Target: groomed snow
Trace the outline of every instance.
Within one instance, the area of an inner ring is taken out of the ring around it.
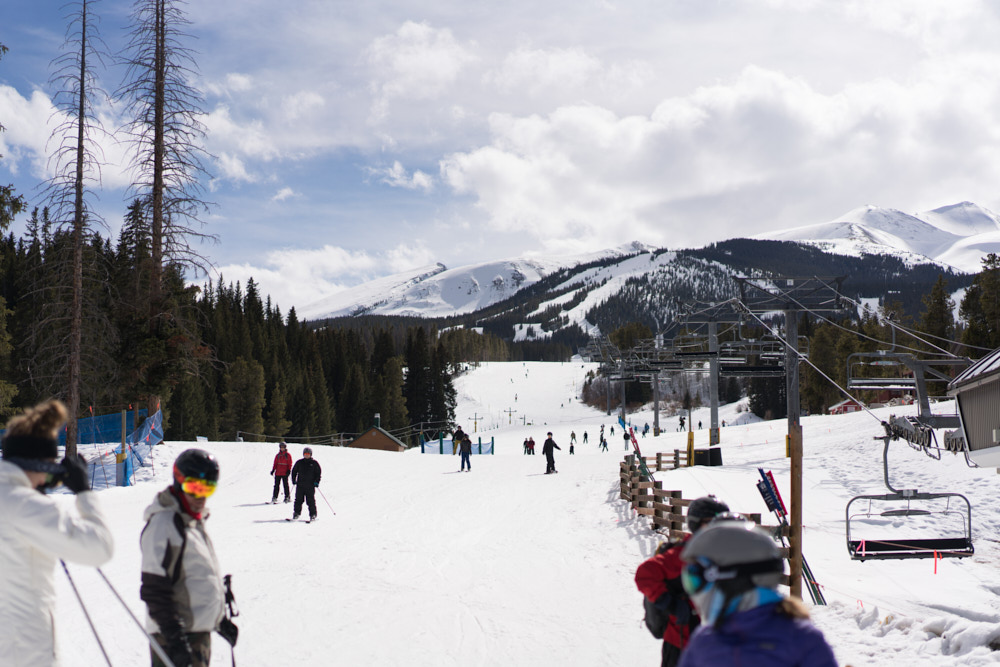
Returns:
[[[317,524],[289,523],[290,505],[269,505],[274,443],[199,443],[219,457],[223,476],[207,522],[224,571],[232,573],[240,614],[239,667],[290,665],[658,665],[660,645],[643,627],[641,598],[632,581],[636,566],[653,552],[661,538],[618,497],[618,470],[625,448],[617,425],[607,453],[596,451],[600,424],[613,425],[613,418],[576,401],[590,363],[487,363],[458,378],[458,420],[475,437],[496,438],[497,455],[472,457],[472,473],[459,473],[457,457],[313,447],[324,471]],[[830,604],[811,611],[843,665],[982,665],[1000,662],[987,644],[1000,641],[997,481],[995,470],[971,469],[951,454],[936,462],[898,442],[890,447],[891,478],[897,487],[963,492],[972,502],[976,555],[965,560],[914,561],[851,562],[845,546],[844,511],[849,498],[860,493],[883,493],[879,421],[868,413],[804,418],[804,552]],[[714,491],[738,511],[767,513],[755,487],[757,465],[773,471],[783,495],[788,496],[788,461],[784,455],[785,421],[746,423],[748,415],[726,405],[722,410],[724,466],[658,472],[656,478],[689,498]],[[157,447],[154,468],[141,470],[137,486],[99,491],[116,536],[116,554],[103,570],[138,615],[145,616],[138,595],[142,510],[168,481],[173,457],[194,443],[170,442]],[[115,666],[149,664],[145,640],[93,569],[69,565]],[[57,630],[65,666],[105,664],[62,571],[57,573],[58,601]],[[683,447],[686,434],[675,432],[677,417],[660,416],[664,435],[638,439],[644,455]],[[523,457],[521,443],[530,433],[540,447],[548,429],[556,434],[558,475],[544,476],[544,456]],[[216,636],[212,665],[231,665],[228,646]],[[698,447],[707,444],[708,409],[694,414],[707,428],[695,433]],[[649,411],[631,415],[636,426],[653,420]],[[568,455],[570,430],[578,436],[575,456]],[[296,459],[302,446],[289,445]]]

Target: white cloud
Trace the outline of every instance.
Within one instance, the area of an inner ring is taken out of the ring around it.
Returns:
[[[263,294],[270,295],[273,303],[280,306],[284,315],[294,306],[300,308],[371,279],[428,265],[435,261],[431,251],[419,241],[405,244],[374,253],[363,250],[352,250],[328,245],[312,249],[284,249],[272,251],[267,254],[262,266],[255,266],[248,263],[232,264],[220,267],[214,273],[215,281],[221,275],[226,284],[240,282],[243,286],[251,276]]]
[[[375,39],[367,49],[367,58],[372,68],[374,78],[370,85],[375,94],[372,113],[376,121],[388,116],[390,104],[395,100],[438,98],[455,81],[463,68],[478,59],[469,48],[458,43],[449,29],[436,29],[425,23],[406,21],[395,33]]]
[[[433,188],[433,177],[420,170],[415,170],[410,175],[399,161],[395,161],[390,167],[382,168],[368,168],[367,172],[380,182],[395,187],[399,187],[410,190],[422,190],[429,193]]]
[[[846,88],[832,95],[820,94],[805,81],[757,67],[748,67],[734,80],[700,88],[688,96],[666,99],[648,116],[621,116],[595,105],[564,106],[545,116],[492,115],[490,124],[492,140],[488,146],[452,154],[441,161],[441,177],[457,194],[472,195],[492,226],[530,235],[552,250],[587,237],[594,247],[607,247],[623,239],[639,238],[676,247],[751,232],[750,226],[773,228],[777,217],[831,205],[831,217],[862,202],[883,201],[887,191],[913,199],[906,183],[923,182],[930,206],[953,200],[961,182],[975,182],[999,169],[984,157],[984,138],[994,151],[1000,147],[1000,124],[985,110],[1000,104],[997,64],[981,63],[977,73],[969,69],[956,81],[956,69],[943,64],[925,72],[918,85],[880,80]],[[684,220],[698,219],[698,225],[676,223]]]
[[[280,202],[299,195],[290,187],[282,187],[271,199],[272,202]]]

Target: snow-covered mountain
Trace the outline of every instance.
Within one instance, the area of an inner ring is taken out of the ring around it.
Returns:
[[[1000,251],[1000,216],[971,202],[963,202],[920,213],[908,214],[895,209],[867,206],[855,209],[831,221],[760,234],[753,238],[796,241],[814,245],[828,252],[851,255],[878,254],[897,256],[912,265],[932,261],[969,273],[977,273],[981,267],[980,259],[989,253]]]
[[[301,309],[300,316],[310,320],[371,314],[425,317],[442,317],[474,312],[503,301],[560,269],[612,258],[623,257],[650,250],[648,246],[635,242],[612,249],[580,255],[542,258],[519,258],[481,263],[448,269],[442,263],[374,280],[310,304]]]
[[[962,289],[960,274],[977,274],[986,253],[1000,253],[1000,217],[981,206],[965,202],[915,214],[871,206],[856,209],[832,221],[763,234],[748,240],[731,239],[697,250],[659,250],[638,242],[595,253],[574,256],[510,259],[450,268],[438,264],[368,282],[299,309],[299,316],[308,320],[367,315],[387,315],[432,318],[477,314],[475,320],[504,319],[504,336],[519,340],[548,337],[552,332],[577,324],[586,334],[628,321],[642,321],[657,330],[675,318],[684,305],[699,301],[719,301],[733,296],[731,276],[759,272],[800,274],[813,271],[826,275],[850,275],[858,297],[881,299],[888,283],[897,281],[899,274],[910,271],[909,300],[917,305],[941,270],[952,276],[952,289]],[[760,245],[773,241],[796,242],[803,252],[791,252],[785,247],[778,254]],[[921,266],[926,275],[915,277]]]

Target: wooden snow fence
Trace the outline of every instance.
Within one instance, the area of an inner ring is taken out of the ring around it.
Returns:
[[[652,524],[652,529],[671,540],[680,539],[690,533],[685,529],[687,508],[694,499],[683,498],[681,490],[663,490],[663,482],[654,480],[643,474],[637,458],[634,454],[628,454],[620,464],[620,497],[628,501],[637,514],[649,517]],[[760,513],[739,513],[775,536],[789,537],[788,526],[762,525]],[[780,545],[779,549],[784,559],[788,559],[788,548]],[[788,575],[784,574],[782,582],[785,586],[789,585]],[[656,458],[674,458],[667,454],[659,453]],[[655,457],[644,457],[647,461],[651,461]]]

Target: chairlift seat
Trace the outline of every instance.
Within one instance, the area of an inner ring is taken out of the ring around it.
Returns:
[[[911,516],[924,516],[932,514],[929,510],[915,509],[897,509],[895,510],[889,510],[881,512],[879,515],[885,517],[902,516],[906,517]]]
[[[963,558],[974,554],[974,547],[969,537],[956,538],[903,539],[885,540],[848,540],[848,547],[851,559],[862,561],[870,559],[876,560],[897,559],[913,559],[938,557],[942,558],[946,557]]]

